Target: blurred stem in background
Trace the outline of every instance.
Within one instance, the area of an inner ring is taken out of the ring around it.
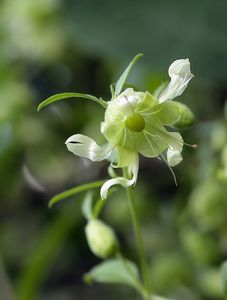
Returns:
[[[6,273],[2,262],[1,257],[0,258],[0,291],[2,292],[0,292],[2,299],[7,300],[13,300],[15,299],[13,293],[11,286]]]
[[[70,230],[77,225],[80,221],[81,217],[80,212],[77,208],[79,203],[77,201],[71,204],[64,210],[62,210],[52,223],[42,232],[38,241],[37,242],[37,246],[28,253],[27,259],[25,263],[24,269],[17,283],[17,299],[22,300],[26,300],[37,299],[40,292],[40,289],[43,283],[46,279],[58,256],[63,246],[64,247],[69,234]]]

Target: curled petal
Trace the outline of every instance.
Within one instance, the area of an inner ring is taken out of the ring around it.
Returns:
[[[180,163],[183,159],[181,153],[183,149],[183,141],[181,135],[178,133],[171,133],[172,137],[173,137],[173,141],[171,145],[169,147],[167,151],[167,161],[169,165],[169,166],[173,167]]]
[[[69,151],[78,156],[87,158],[93,161],[100,161],[106,159],[110,155],[110,151],[107,146],[101,146],[97,145],[95,141],[92,139],[84,135],[78,134],[76,134],[70,137],[69,137],[65,143]]]
[[[133,174],[131,179],[127,179],[123,177],[119,177],[111,179],[105,182],[101,188],[100,194],[102,199],[104,200],[107,198],[108,190],[114,185],[118,185],[118,184],[124,187],[134,186],[137,180],[139,164],[139,161],[138,156],[137,156],[133,163],[128,168],[129,173]]]
[[[174,150],[170,148],[167,151],[167,159],[169,166],[173,167],[179,164],[183,159],[180,151],[178,151]]]
[[[168,72],[171,79],[171,80],[164,90],[161,93],[159,97],[159,101],[160,103],[168,100],[171,100],[176,97],[181,95],[184,91],[187,86],[189,81],[193,78],[193,74],[191,72],[189,59],[180,59],[175,61],[171,64],[169,68],[169,72]]]

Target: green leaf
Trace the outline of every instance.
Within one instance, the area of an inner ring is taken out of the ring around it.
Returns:
[[[221,275],[223,290],[224,300],[227,300],[227,262],[225,262],[222,264],[221,271]]]
[[[82,213],[83,215],[88,221],[93,218],[93,206],[92,208],[93,200],[93,192],[89,191],[90,192],[87,192],[82,204]]]
[[[125,70],[124,71],[118,80],[116,84],[115,89],[114,97],[117,97],[119,95],[122,90],[122,89],[131,69],[140,57],[144,56],[142,55],[144,54],[140,53],[136,55]]]
[[[75,195],[79,193],[90,189],[95,188],[102,186],[105,182],[107,180],[100,180],[102,181],[98,181],[89,183],[72,188],[57,195],[50,199],[49,204],[48,203],[49,208],[52,207],[53,204],[55,204],[60,201],[66,198],[68,198]]]
[[[138,278],[139,277],[137,268],[135,264],[128,260],[124,259],[113,259],[104,262],[94,267],[89,273],[85,274],[84,279],[87,283],[92,283],[93,281],[101,283],[107,283],[122,284],[131,286],[135,288],[137,284]]]
[[[105,108],[107,107],[107,103],[103,100],[96,97],[88,94],[84,94],[80,93],[68,92],[70,93],[60,93],[52,96],[48,98],[39,104],[37,111],[39,111],[46,106],[55,102],[61,100],[68,98],[82,98],[94,101],[96,102]]]

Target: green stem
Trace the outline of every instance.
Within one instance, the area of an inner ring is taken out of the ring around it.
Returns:
[[[101,198],[99,198],[95,204],[94,207],[93,212],[93,216],[94,218],[98,218],[100,215],[104,206],[106,203],[106,201]],[[108,196],[110,196],[115,190],[113,187],[112,190],[109,191]]]
[[[106,201],[101,198],[99,198],[94,207],[93,213],[93,217],[96,218],[98,218],[106,202]]]
[[[141,229],[139,221],[137,214],[137,211],[134,196],[133,191],[131,187],[127,187],[127,195],[129,203],[130,211],[133,225],[134,231],[135,236],[138,249],[140,262],[143,279],[145,288],[149,293],[150,294],[149,280],[148,269],[147,263],[145,255],[144,246]],[[125,170],[124,171],[124,175],[126,175],[127,174]]]

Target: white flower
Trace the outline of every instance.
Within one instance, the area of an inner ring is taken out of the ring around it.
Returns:
[[[187,86],[189,82],[193,77],[193,75],[191,72],[189,59],[180,59],[175,61],[170,65],[168,73],[171,79],[170,83],[167,85],[161,93],[158,99],[160,103],[169,100],[171,100],[176,97],[181,95],[183,93]]]
[[[80,134],[76,134],[67,139],[66,143],[68,150],[78,156],[88,158],[93,161],[100,161],[106,159],[110,160],[112,167],[122,168],[126,167],[131,178],[118,177],[107,181],[101,188],[101,198],[106,199],[109,188],[114,185],[118,184],[124,187],[132,186],[136,183],[139,166],[139,154],[148,157],[158,157],[160,154],[164,159],[163,151],[167,150],[167,160],[170,166],[174,166],[180,161],[179,157],[183,147],[183,141],[181,135],[177,132],[168,132],[164,126],[171,125],[177,122],[179,118],[179,109],[171,102],[159,103],[149,92],[136,92],[132,89],[125,89],[117,98],[113,99],[109,102],[105,112],[105,118],[101,125],[101,131],[109,144],[102,146],[97,145],[95,141],[88,137]]]
[[[184,142],[179,132],[169,132],[165,127],[176,124],[180,118],[180,113],[179,106],[170,100],[182,94],[190,80],[193,76],[190,70],[190,63],[188,59],[181,59],[173,62],[169,68],[170,83],[164,89],[159,96],[155,97],[148,92],[136,92],[130,87],[118,95],[114,95],[112,100],[107,103],[104,120],[101,124],[101,132],[107,140],[107,144],[103,146],[97,145],[95,141],[90,138],[80,134],[72,135],[66,142],[68,150],[78,156],[84,157],[94,161],[100,161],[106,159],[111,161],[111,167],[126,168],[130,178],[119,177],[111,179],[104,183],[101,189],[101,198],[106,199],[109,188],[114,185],[118,184],[124,187],[135,185],[137,178],[139,166],[139,154],[148,157],[162,157],[171,169],[182,161],[181,153],[183,148]],[[166,159],[162,153],[166,151]]]

